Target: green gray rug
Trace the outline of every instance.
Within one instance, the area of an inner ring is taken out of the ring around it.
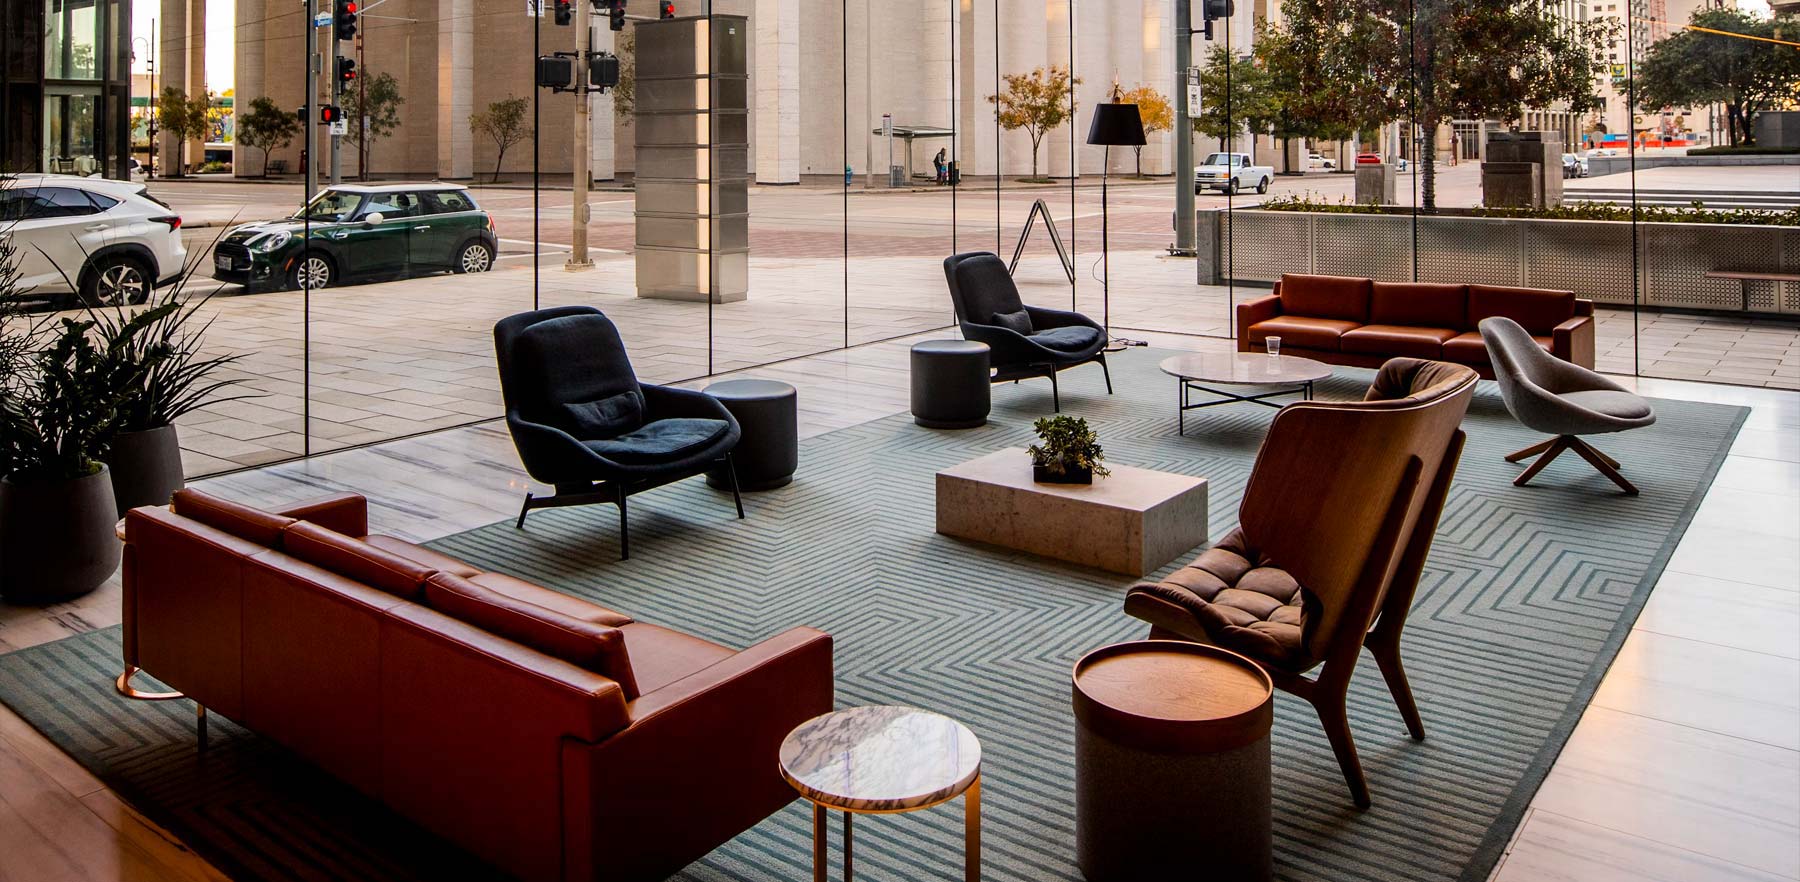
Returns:
[[[617,563],[616,514],[610,507],[535,512],[523,533],[504,522],[432,543],[441,550],[736,647],[800,623],[835,635],[839,705],[898,702],[942,711],[969,724],[984,743],[984,871],[988,880],[1076,880],[1068,673],[1075,658],[1098,645],[1142,637],[1146,626],[1120,613],[1124,578],[947,539],[933,533],[933,472],[999,447],[1027,443],[1032,419],[1049,411],[1048,383],[997,386],[992,424],[960,433],[923,430],[897,415],[806,442],[797,483],[748,498],[749,521],[732,520],[728,499],[694,480],[648,493],[633,503],[633,561]],[[1277,874],[1283,880],[1484,880],[1644,602],[1748,412],[1738,408],[1659,400],[1656,427],[1599,440],[1644,492],[1628,499],[1574,456],[1549,467],[1533,488],[1515,489],[1502,455],[1539,439],[1506,416],[1494,386],[1484,382],[1466,423],[1470,438],[1403,646],[1429,738],[1411,742],[1371,661],[1360,668],[1349,703],[1375,806],[1357,813],[1309,706],[1281,695],[1273,745]],[[125,703],[106,687],[119,658],[116,628],[0,657],[0,699],[203,855],[241,879],[468,878],[468,868],[423,834],[223,720],[212,752],[196,759],[186,707]],[[1175,435],[1175,383],[1155,368],[1165,353],[1137,350],[1114,360],[1118,395],[1106,397],[1096,368],[1065,374],[1064,405],[1096,425],[1111,461],[1208,477],[1215,538],[1233,528],[1237,502],[1272,409],[1241,404],[1190,413],[1187,438]],[[858,874],[869,879],[961,878],[962,814],[954,807],[858,824]],[[810,871],[810,816],[794,805],[688,868],[681,880],[803,879]],[[1371,372],[1345,369],[1319,389],[1322,398],[1358,398]]]

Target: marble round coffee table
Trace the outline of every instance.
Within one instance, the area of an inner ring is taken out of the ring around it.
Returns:
[[[1190,410],[1229,403],[1252,402],[1278,408],[1282,405],[1266,399],[1298,393],[1305,400],[1311,400],[1314,382],[1331,376],[1331,367],[1319,361],[1288,355],[1272,356],[1262,353],[1194,353],[1167,358],[1158,365],[1163,372],[1177,378],[1180,394],[1178,417],[1179,430],[1185,435],[1185,413]],[[1249,387],[1259,390],[1246,395],[1213,387],[1219,385]],[[1210,400],[1190,402],[1191,391],[1206,392],[1218,397]]]
[[[943,715],[900,706],[865,706],[814,717],[794,730],[782,743],[779,754],[781,775],[814,806],[814,880],[822,882],[827,878],[827,811],[844,812],[844,881],[852,880],[852,817],[856,814],[895,814],[926,809],[965,795],[965,880],[979,880],[981,747],[970,729]]]

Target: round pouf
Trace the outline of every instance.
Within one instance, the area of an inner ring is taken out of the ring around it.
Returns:
[[[986,424],[991,405],[991,386],[988,345],[979,342],[958,340],[939,340],[916,343],[911,350],[911,409],[917,424],[926,428],[947,429],[975,428]]]
[[[740,489],[747,491],[769,490],[790,484],[798,465],[797,393],[793,386],[777,381],[754,379],[720,381],[705,388],[704,392],[718,399],[740,423],[742,437],[732,453]],[[715,488],[730,489],[730,476],[722,464],[707,471],[707,483]]]
[[[1105,647],[1088,654],[1074,668],[1073,701],[1076,724],[1076,847],[1078,864],[1088,882],[1158,879],[1183,879],[1255,882],[1272,878],[1270,746],[1274,686],[1268,676],[1244,657],[1215,647],[1176,641],[1142,641]]]

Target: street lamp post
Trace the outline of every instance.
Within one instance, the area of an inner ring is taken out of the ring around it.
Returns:
[[[150,21],[150,36],[133,37],[133,47],[140,40],[144,42],[146,55],[146,70],[149,81],[150,93],[147,97],[148,121],[147,126],[148,148],[147,153],[146,178],[154,176],[156,151],[156,128],[158,95],[156,87],[155,50],[156,18],[152,17]]]

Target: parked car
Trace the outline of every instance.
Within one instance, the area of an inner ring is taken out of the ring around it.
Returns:
[[[1307,166],[1309,170],[1317,170],[1334,171],[1336,168],[1335,161],[1318,153],[1308,153]]]
[[[460,273],[485,272],[492,268],[499,248],[493,220],[463,186],[443,183],[401,183],[373,185],[343,185],[326,189],[289,218],[245,225],[231,230],[214,249],[214,279],[256,290],[322,288],[354,279],[401,278],[446,271]]]
[[[1195,193],[1199,194],[1208,189],[1217,190],[1230,196],[1247,187],[1253,188],[1259,193],[1267,193],[1274,174],[1274,167],[1253,165],[1249,154],[1239,153],[1213,153],[1208,156],[1203,164],[1195,169]]]
[[[180,233],[181,217],[169,206],[149,194],[144,184],[93,177],[40,174],[0,176],[0,236],[10,240],[19,255],[19,287],[31,297],[63,300],[72,294],[90,306],[145,302],[154,288],[176,281],[182,272],[188,255]]]
[[[1381,154],[1372,152],[1358,153],[1355,160],[1356,165],[1375,164],[1380,164],[1385,161]],[[1409,171],[1409,162],[1404,158],[1398,158],[1394,163],[1396,170],[1403,173]]]
[[[1586,178],[1589,173],[1588,161],[1585,157],[1570,153],[1565,153],[1561,156],[1564,178]]]

